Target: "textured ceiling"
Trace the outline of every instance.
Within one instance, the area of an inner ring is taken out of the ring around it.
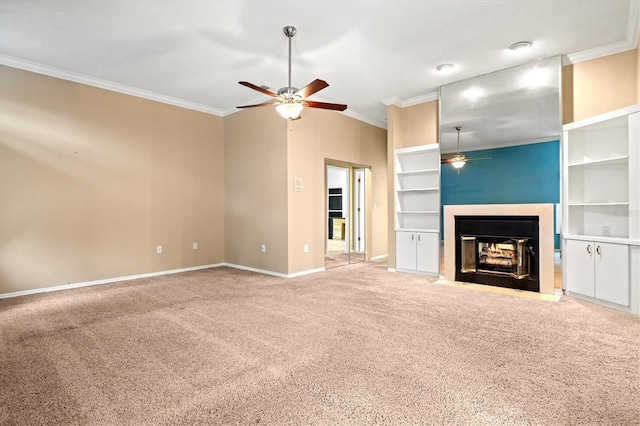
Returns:
[[[634,48],[638,29],[638,0],[514,0],[344,1],[123,1],[1,0],[0,5],[0,63],[138,95],[220,115],[236,112],[235,106],[266,100],[265,96],[236,83],[242,79],[274,90],[287,85],[287,40],[281,29],[291,24],[299,30],[292,43],[292,86],[301,87],[318,77],[331,84],[311,99],[348,104],[346,114],[386,128],[386,102],[405,106],[436,97],[439,86],[558,54],[575,61]],[[508,45],[521,40],[532,40],[533,46],[522,53],[509,50]],[[442,62],[456,65],[452,73],[442,75],[435,70]]]

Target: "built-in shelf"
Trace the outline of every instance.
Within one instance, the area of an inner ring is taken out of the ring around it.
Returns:
[[[418,272],[436,275],[439,273],[440,219],[440,155],[439,144],[434,144],[395,150],[395,157],[396,265],[396,270]]]
[[[568,206],[619,206],[628,206],[630,202],[609,202],[587,203],[576,203],[570,202],[569,201]]]
[[[396,174],[400,176],[409,175],[428,174],[439,173],[439,169],[427,169],[423,170],[419,170],[409,171],[399,172]]]
[[[579,162],[568,164],[568,167],[590,166],[605,165],[609,164],[613,165],[626,164],[628,163],[628,154],[623,156],[618,156],[609,158],[605,158],[593,160],[586,160]]]
[[[638,299],[631,296],[640,292],[639,277],[640,251],[637,247],[640,237],[640,223],[637,213],[640,209],[640,107],[636,105],[563,126],[562,154],[563,160],[563,203],[562,238],[563,285],[567,294],[638,314],[640,310]]]

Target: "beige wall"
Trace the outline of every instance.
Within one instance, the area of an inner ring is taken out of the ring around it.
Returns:
[[[638,48],[587,61],[577,63],[563,69],[563,124],[580,120],[638,103]]]
[[[284,274],[288,272],[287,254],[288,250],[287,227],[288,216],[287,201],[287,121],[281,118],[272,107],[247,109],[230,115],[224,118],[225,132],[225,257],[227,263]],[[266,252],[261,251],[261,244],[266,244]]]
[[[7,67],[0,66],[0,294],[53,286],[224,262],[223,236],[223,120],[218,117]],[[157,244],[163,246],[163,254],[155,254]],[[192,242],[198,242],[198,250],[192,250]]]
[[[399,128],[400,136],[396,141],[395,149],[431,144],[439,142],[439,101],[435,100],[400,109],[399,117],[400,123]]]
[[[387,149],[387,157],[389,172],[387,197],[389,198],[387,231],[389,251],[388,268],[395,268],[395,176],[395,149],[431,144],[439,142],[439,101],[435,100],[404,108],[393,105],[388,106],[387,113],[388,130],[387,137],[388,144]]]
[[[288,225],[289,243],[289,273],[292,274],[323,267],[326,232],[326,212],[325,159],[371,167],[372,192],[370,200],[375,207],[372,212],[371,221],[371,252],[367,254],[372,257],[383,255],[388,253],[387,240],[387,151],[386,130],[368,124],[331,111],[307,109],[303,113],[304,119],[297,121],[293,121],[288,132],[288,177],[286,186],[289,194],[289,221]],[[294,178],[302,178],[303,188],[299,193],[293,190]],[[309,252],[305,254],[303,250],[305,244],[309,244]]]

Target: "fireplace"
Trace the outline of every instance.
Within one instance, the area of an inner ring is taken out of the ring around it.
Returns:
[[[532,256],[533,261],[531,266],[533,275],[537,275],[539,283],[539,293],[554,296],[556,292],[554,285],[554,231],[558,231],[554,226],[554,205],[547,203],[538,204],[501,204],[447,205],[443,206],[444,216],[444,281],[453,281],[470,282],[471,274],[457,275],[461,264],[456,265],[457,259],[456,251],[459,245],[459,235],[456,237],[456,218],[461,217],[492,218],[500,219],[504,216],[514,218],[538,219],[537,245]],[[498,235],[481,233],[471,230],[466,234],[472,235],[490,236],[527,237],[528,235],[518,233],[502,232]]]
[[[456,281],[469,282],[539,292],[540,286],[538,271],[539,220],[537,216],[456,216],[455,221],[456,245],[456,270],[455,277]]]

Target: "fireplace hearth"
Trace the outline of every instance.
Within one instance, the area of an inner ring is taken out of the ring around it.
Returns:
[[[455,280],[537,292],[541,291],[538,272],[539,218],[535,216],[456,216],[455,221],[456,247],[456,269]]]

